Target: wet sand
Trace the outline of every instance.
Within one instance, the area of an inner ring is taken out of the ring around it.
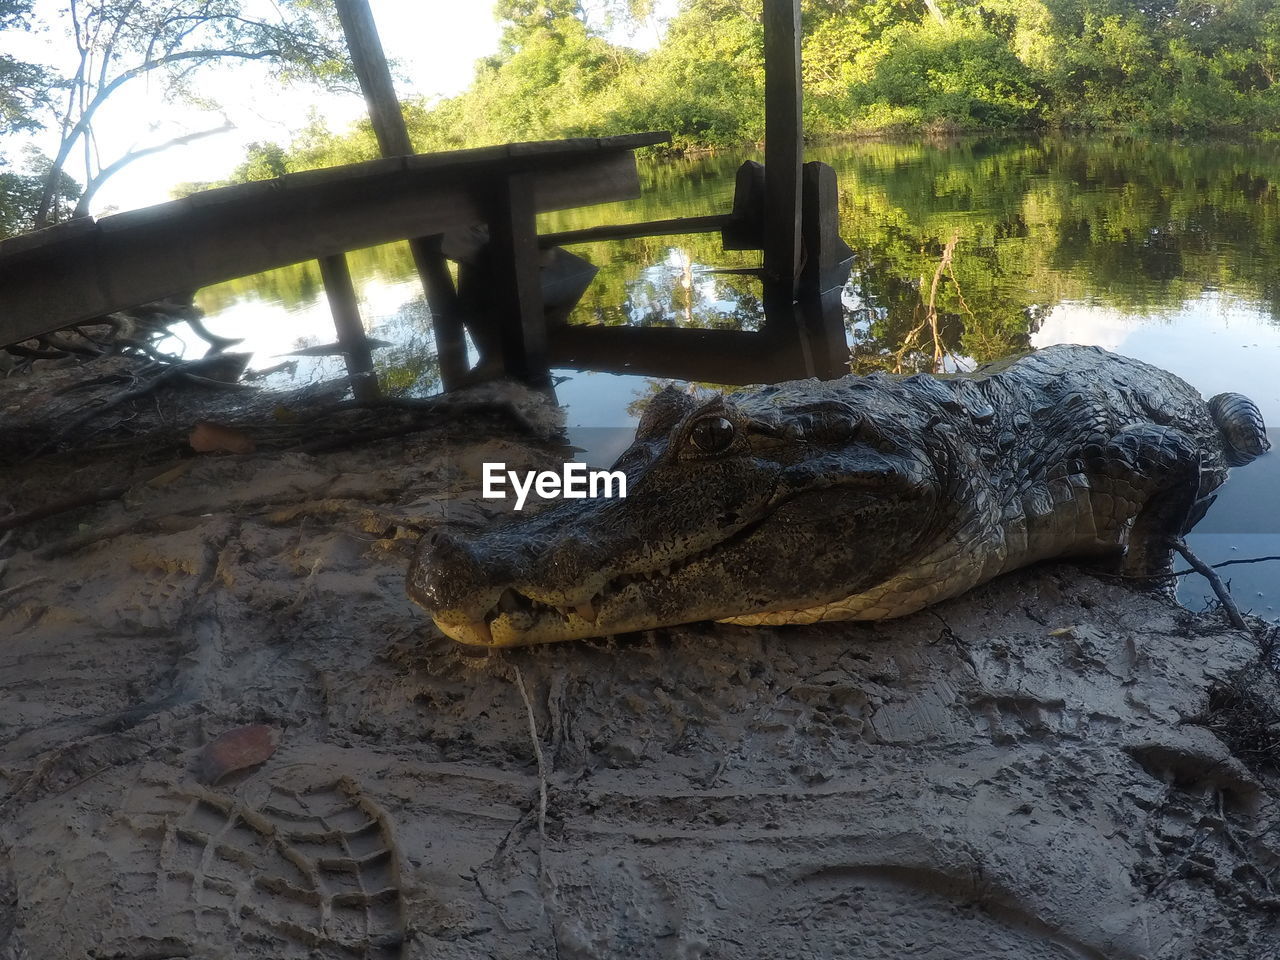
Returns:
[[[554,415],[525,396],[519,418],[478,419],[466,411],[380,442],[313,454],[278,446],[279,421],[263,427],[258,453],[172,457],[173,445],[74,451],[7,466],[4,496],[19,513],[95,485],[125,488],[121,496],[23,526],[5,545],[0,608],[0,958],[92,957],[719,958],[1061,958],[1181,960],[1280,957],[1278,777],[1212,716],[1213,695],[1242,674],[1273,697],[1275,680],[1255,670],[1256,642],[1219,620],[1058,564],[1021,572],[899,622],[772,629],[707,625],[473,657],[440,634],[404,594],[403,579],[417,531],[443,522],[484,525],[501,506],[477,498],[479,464],[493,459],[527,470],[561,463]],[[264,763],[208,783],[201,752],[215,737],[248,725],[268,726],[278,746]],[[174,437],[190,427],[163,404]]]

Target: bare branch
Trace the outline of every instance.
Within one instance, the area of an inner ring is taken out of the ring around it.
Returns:
[[[1242,616],[1229,591],[1217,573],[1195,555],[1181,538],[1173,538],[1170,542],[1171,547],[1176,551],[1199,573],[1208,581],[1232,625],[1247,633],[1252,632]]]
[[[88,214],[91,201],[103,184],[123,168],[144,157],[234,129],[234,124],[225,119],[221,126],[175,137],[162,143],[130,151],[101,170],[86,186],[76,207],[75,216],[82,216]]]

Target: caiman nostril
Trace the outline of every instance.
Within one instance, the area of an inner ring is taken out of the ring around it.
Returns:
[[[486,568],[478,560],[472,547],[444,529],[436,529],[424,535],[417,546],[410,569],[407,585],[410,596],[429,610],[448,609],[467,606],[478,593],[482,593],[490,581]]]

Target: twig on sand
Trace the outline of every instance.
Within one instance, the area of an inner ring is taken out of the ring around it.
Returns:
[[[524,704],[531,742],[534,750],[539,782],[538,831],[540,840],[538,852],[539,879],[556,957],[560,956],[559,923],[556,914],[556,897],[557,883],[548,866],[545,855],[546,841],[546,816],[548,801],[547,772],[534,710],[519,666],[513,663],[511,666],[517,688]]]
[[[546,816],[548,801],[548,789],[544,757],[541,747],[540,737],[531,700],[528,694],[519,665],[512,664],[512,669],[517,688],[524,703],[531,742],[535,755],[539,784],[538,830],[542,844],[546,843]]]
[[[4,589],[0,589],[0,600],[3,600],[10,596],[20,592],[25,589],[48,581],[50,577],[44,576],[38,576]]]
[[[1193,856],[1213,834],[1213,829],[1203,825],[1197,832],[1194,840],[1185,851],[1177,863],[1166,871],[1157,883],[1151,886],[1147,893],[1148,898],[1153,896],[1171,881],[1178,878]]]
[[[1213,568],[1203,562],[1188,547],[1182,538],[1176,537],[1170,539],[1170,546],[1186,560],[1196,572],[1203,576],[1213,590],[1232,625],[1247,633],[1253,632],[1245,621],[1225,584]]]

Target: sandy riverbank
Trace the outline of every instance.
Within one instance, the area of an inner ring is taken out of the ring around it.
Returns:
[[[775,630],[707,626],[468,658],[404,597],[403,576],[416,531],[442,521],[485,524],[496,507],[476,497],[480,462],[500,458],[519,470],[563,461],[552,416],[531,398],[505,394],[492,417],[482,397],[380,442],[321,452],[288,409],[261,420],[254,454],[189,457],[181,447],[191,417],[179,401],[162,394],[153,427],[85,449],[8,464],[3,496],[19,513],[90,488],[122,488],[120,496],[23,526],[5,544],[0,611],[0,957],[509,957],[1084,958],[1280,958],[1278,780],[1211,708],[1258,657],[1254,641],[1219,621],[1058,565],[1027,571],[900,622]],[[214,737],[246,725],[266,725],[279,744],[267,762],[214,783],[200,783],[201,751]],[[376,423],[391,434],[403,422],[387,412]]]

